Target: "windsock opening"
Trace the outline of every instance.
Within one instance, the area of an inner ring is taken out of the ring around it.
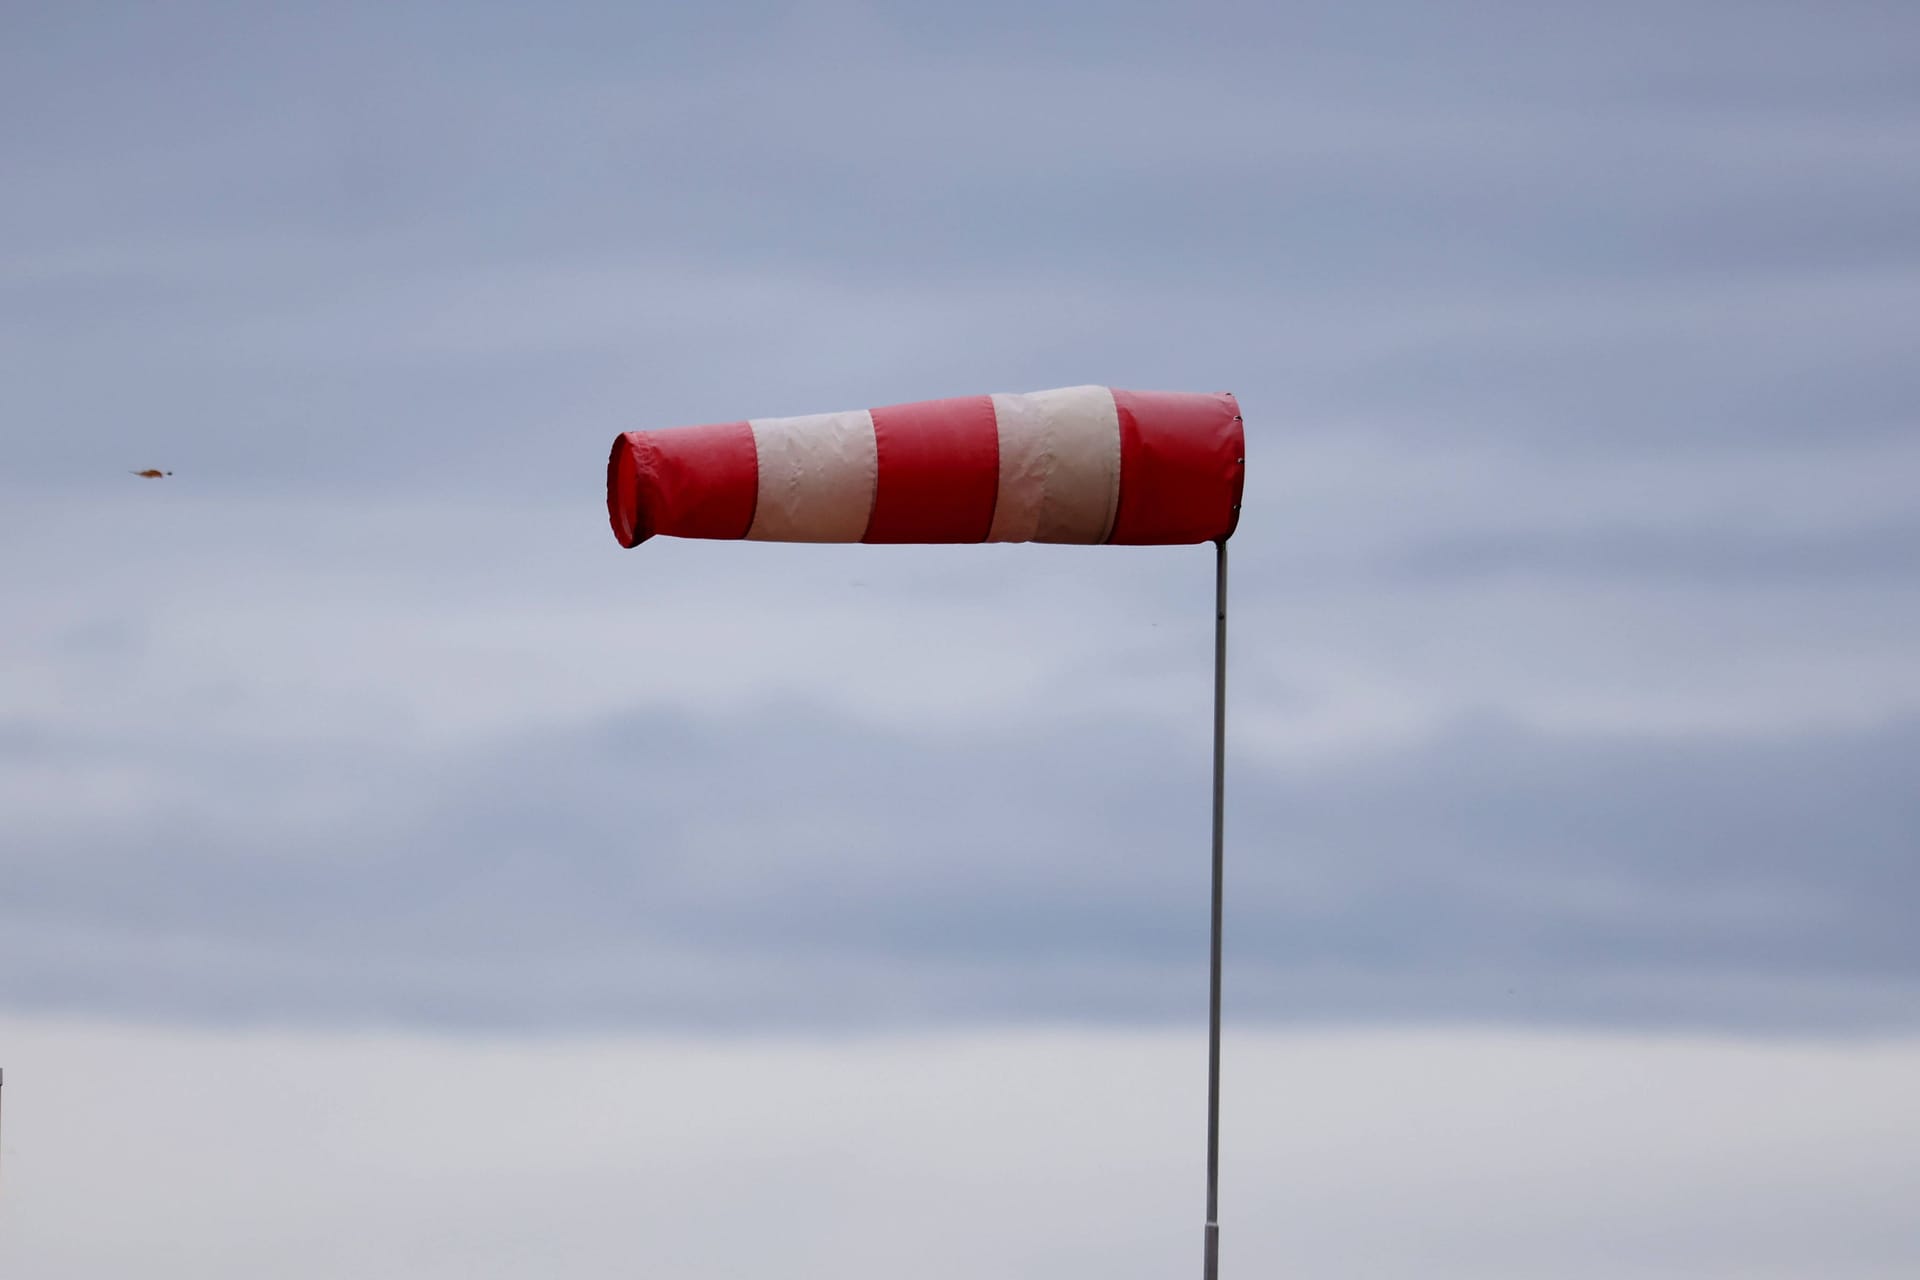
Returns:
[[[609,459],[607,477],[607,499],[609,516],[613,531],[620,545],[632,549],[652,534],[641,505],[639,477],[635,443],[627,433],[616,437]]]

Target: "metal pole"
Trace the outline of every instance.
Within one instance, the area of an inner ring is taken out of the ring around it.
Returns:
[[[1228,559],[1226,539],[1217,541],[1213,750],[1212,841],[1207,1169],[1204,1280],[1216,1280],[1218,1267],[1218,1182],[1223,892],[1223,822]]]

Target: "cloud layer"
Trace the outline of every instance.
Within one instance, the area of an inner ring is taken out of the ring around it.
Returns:
[[[1898,7],[1660,6],[1525,17],[1502,5],[1112,7],[1097,24],[1067,5],[893,9],[855,3],[736,11],[338,5],[303,15],[205,4],[189,16],[22,14],[0,51],[9,198],[0,209],[0,1004],[170,1018],[559,1026],[1188,1019],[1202,1005],[1207,552],[673,546],[618,553],[600,517],[601,460],[616,429],[1085,382],[1235,390],[1249,413],[1249,500],[1235,545],[1229,1009],[1247,1019],[1455,1019],[1825,1030],[1920,1022],[1920,954],[1901,921],[1918,821],[1904,771],[1920,723],[1912,302],[1920,276],[1913,15]]]

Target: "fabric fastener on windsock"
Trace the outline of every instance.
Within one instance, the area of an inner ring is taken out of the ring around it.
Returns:
[[[617,539],[629,548],[653,536],[812,542],[923,543],[1030,542],[1086,544],[1189,544],[1226,539],[1237,524],[1244,474],[1244,432],[1239,407],[1231,394],[1143,392],[1084,386],[1025,394],[996,394],[853,411],[623,433],[615,442],[608,468],[608,510]]]

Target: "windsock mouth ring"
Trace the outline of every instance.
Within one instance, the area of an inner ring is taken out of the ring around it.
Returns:
[[[613,532],[620,545],[630,549],[644,541],[653,533],[642,498],[640,470],[634,441],[628,433],[616,437],[609,459],[607,478],[607,498],[609,517]]]

